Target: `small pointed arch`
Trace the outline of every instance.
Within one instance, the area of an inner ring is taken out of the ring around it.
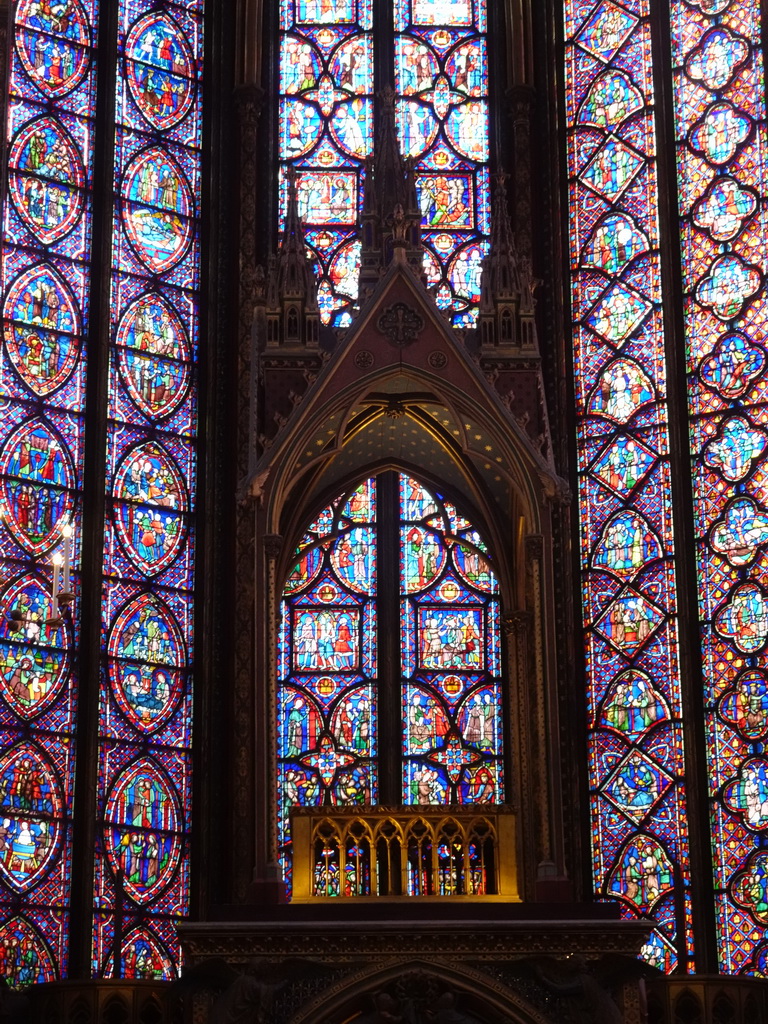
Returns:
[[[674,1004],[674,1024],[704,1024],[704,1018],[701,1003],[697,996],[691,991],[686,989],[681,993],[677,997]]]
[[[435,1006],[461,1017],[466,1024],[552,1024],[552,1019],[528,1002],[520,992],[480,970],[453,962],[449,969],[417,959],[404,962],[398,957],[395,962],[365,967],[347,979],[341,991],[335,988],[331,996],[326,992],[307,1002],[293,1019],[292,1024],[308,1024],[319,1019],[331,1024],[340,1024],[349,1019],[371,1020],[378,1018],[378,1008],[396,1012],[404,992],[418,1001],[430,1000],[430,1010]]]

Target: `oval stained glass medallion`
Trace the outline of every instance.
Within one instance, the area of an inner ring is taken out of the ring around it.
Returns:
[[[111,630],[108,643],[110,680],[114,697],[121,710],[135,728],[144,733],[153,733],[160,729],[175,711],[183,691],[184,678],[182,668],[186,663],[186,653],[178,623],[169,608],[151,595],[143,594],[127,603],[117,617]]]
[[[27,742],[21,742],[5,752],[0,762],[0,878],[18,892],[25,892],[38,883],[59,851],[63,802],[61,790],[53,766],[38,746]]]
[[[127,81],[132,96],[144,117],[158,130],[165,130],[179,123],[187,113],[194,97],[194,60],[182,31],[173,19],[165,13],[158,12],[147,15],[135,23],[128,33],[125,44]]]
[[[146,575],[156,575],[171,563],[186,539],[185,516],[187,501],[181,473],[175,461],[163,447],[152,441],[130,449],[117,467],[113,487],[115,527],[126,554]]]
[[[51,617],[51,601],[48,587],[30,573],[10,585],[0,599],[0,620],[8,623],[12,618],[20,621],[21,627],[16,633],[6,629],[0,636],[0,693],[16,715],[26,720],[36,718],[52,704],[60,693],[68,672],[70,639],[67,623],[54,627],[45,621]]]
[[[134,300],[124,313],[118,326],[116,342],[120,375],[134,403],[149,418],[166,418],[175,411],[186,395],[190,377],[190,346],[180,319],[160,295],[149,293]]]
[[[42,3],[38,0],[20,0],[15,16],[16,31],[15,35],[16,49],[23,67],[36,87],[46,96],[56,98],[65,95],[80,83],[87,71],[89,63],[90,28],[87,15],[79,0],[68,0],[65,6],[66,18],[62,17],[62,4]]]
[[[130,898],[141,905],[149,902],[169,883],[179,863],[182,843],[179,803],[173,784],[159,764],[150,758],[143,757],[125,768],[114,781],[106,801],[104,835],[105,850],[112,870],[123,869],[125,891]]]
[[[84,205],[85,172],[75,142],[61,124],[50,116],[44,116],[25,125],[14,138],[9,154],[9,190],[16,210],[28,229],[45,245],[49,245],[66,235],[80,218]]]
[[[61,436],[43,420],[29,420],[13,429],[4,442],[4,452],[0,462],[0,489],[5,507],[4,520],[15,540],[33,555],[39,555],[50,549],[59,539],[64,521],[70,519],[73,502],[74,472],[69,451]]]
[[[28,388],[41,397],[47,396],[67,381],[78,361],[80,349],[79,332],[80,326],[76,303],[69,287],[62,277],[49,265],[39,265],[20,274],[9,288],[3,311],[5,343],[9,360]]]
[[[25,917],[16,916],[0,922],[0,933],[4,939],[15,952],[14,961],[6,964],[4,975],[11,988],[23,988],[29,985],[57,981],[57,973],[53,957],[45,940],[34,926]]]
[[[151,273],[160,274],[176,266],[187,252],[193,233],[193,225],[190,218],[193,205],[190,189],[182,170],[170,154],[159,147],[151,147],[138,153],[124,173],[121,189],[123,200],[121,213],[123,225],[136,255]]]

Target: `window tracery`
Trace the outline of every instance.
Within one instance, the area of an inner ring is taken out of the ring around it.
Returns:
[[[386,801],[421,806],[504,802],[503,733],[498,587],[487,549],[474,527],[449,501],[405,473],[369,479],[325,508],[302,538],[284,588],[279,643],[277,748],[278,830],[287,876],[290,880],[290,810],[292,806],[377,804]],[[389,650],[394,639],[400,653]]]

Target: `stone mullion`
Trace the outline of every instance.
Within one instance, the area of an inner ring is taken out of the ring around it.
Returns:
[[[512,793],[512,805],[519,815],[520,825],[518,832],[523,849],[522,863],[521,896],[528,899],[534,888],[535,870],[538,856],[535,819],[536,812],[535,801],[528,798],[532,791],[531,696],[530,680],[531,676],[531,661],[529,651],[529,637],[533,620],[529,611],[520,610],[502,616],[502,626],[507,639],[507,650],[512,750],[513,762],[515,766]],[[518,794],[526,794],[526,799],[520,802]]]
[[[233,730],[232,775],[234,780],[231,858],[232,895],[237,902],[246,900],[256,858],[253,813],[256,800],[254,714],[256,667],[254,543],[254,516],[250,502],[240,502],[235,513],[234,564],[238,567],[235,588],[230,595],[234,612],[234,647],[232,723]],[[254,322],[259,286],[257,266],[257,196],[259,160],[259,127],[263,93],[257,85],[242,85],[235,94],[238,137],[239,181],[239,267],[236,296],[239,313],[236,388],[237,423],[236,464],[237,480],[245,479],[252,458],[254,441],[251,416],[254,345]]]

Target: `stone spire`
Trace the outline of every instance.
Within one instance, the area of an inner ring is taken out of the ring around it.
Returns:
[[[520,259],[517,249],[508,211],[506,184],[507,175],[500,172],[495,177],[494,203],[490,249],[484,260],[479,311],[479,334],[482,354],[501,354],[505,352],[527,354],[535,353],[537,349],[534,315],[533,287],[529,262]]]
[[[361,296],[372,290],[382,273],[391,262],[408,262],[418,274],[422,275],[421,217],[416,190],[412,162],[402,156],[397,134],[395,118],[395,92],[387,86],[380,94],[381,114],[373,155],[367,159],[362,224],[362,249],[360,283]]]
[[[266,291],[267,347],[317,348],[319,335],[319,312],[317,300],[317,284],[308,252],[299,213],[297,171],[291,164],[287,170],[287,204],[285,228],[278,252],[270,261]]]

